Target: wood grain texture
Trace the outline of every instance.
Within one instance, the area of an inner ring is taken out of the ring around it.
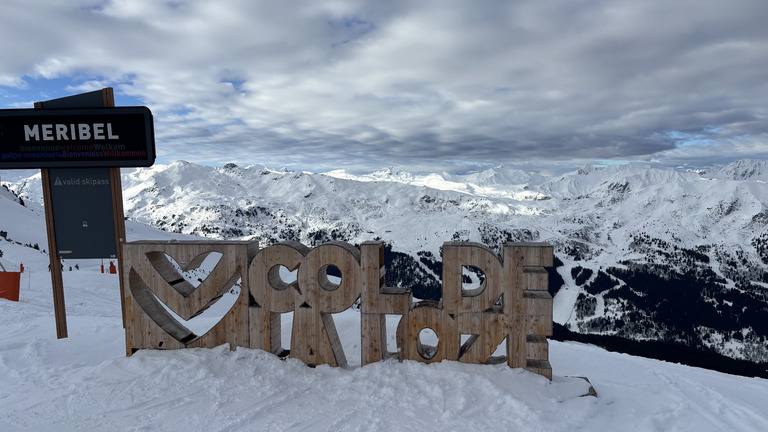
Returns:
[[[427,363],[448,360],[482,364],[506,361],[509,367],[527,369],[552,379],[547,337],[552,331],[552,296],[547,292],[548,274],[544,267],[552,264],[552,246],[541,243],[513,243],[502,245],[500,257],[479,243],[448,242],[443,245],[443,300],[414,303],[409,288],[386,287],[383,246],[382,242],[365,242],[358,248],[346,243],[332,242],[311,249],[296,242],[279,243],[258,251],[252,242],[138,242],[126,244],[124,251],[126,265],[123,276],[128,283],[125,296],[126,312],[126,345],[129,356],[135,349],[152,348],[172,349],[193,346],[209,347],[227,342],[231,345],[261,349],[280,355],[290,351],[290,356],[311,365],[344,366],[348,363],[332,315],[349,309],[359,298],[361,318],[361,363],[365,365],[396,356],[401,360],[415,360]],[[206,335],[196,335],[166,311],[166,306],[185,319],[193,317],[209,306],[240,277],[243,287],[235,305]],[[221,254],[220,262],[197,288],[182,277],[178,270],[194,269],[211,253]],[[400,316],[396,334],[397,352],[387,352],[387,314]],[[294,312],[290,347],[281,347],[281,313]],[[469,268],[482,282],[468,289],[463,282],[463,272]],[[426,328],[435,332],[438,342],[430,341],[424,335]],[[506,356],[494,355],[506,340]]]
[[[173,349],[185,347],[204,347],[211,348],[227,342],[233,350],[237,346],[249,347],[248,283],[247,264],[258,248],[257,242],[226,242],[222,241],[198,242],[158,242],[147,241],[126,243],[123,247],[124,266],[122,276],[127,285],[124,294],[126,317],[126,349],[128,356],[139,349]],[[220,298],[239,280],[241,285],[241,290],[233,306],[216,325],[203,335],[196,335],[165,310],[163,304],[184,320],[188,320],[203,312]],[[220,259],[204,281],[195,287],[185,279],[168,258],[174,260],[182,271],[194,270],[211,253],[220,254]]]
[[[380,361],[391,357],[398,356],[399,352],[387,352],[387,340],[386,315],[401,315],[401,322],[407,322],[412,300],[410,288],[386,287],[384,283],[385,271],[383,242],[365,242],[361,245],[360,256],[362,279],[360,302],[361,306],[361,363],[364,365]]]

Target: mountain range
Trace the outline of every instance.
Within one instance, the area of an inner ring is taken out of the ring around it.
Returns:
[[[762,366],[768,362],[768,161],[744,160],[701,173],[636,164],[602,167],[584,166],[577,171],[557,176],[546,176],[500,167],[463,175],[443,173],[417,174],[391,168],[367,174],[334,171],[325,173],[292,172],[231,164],[214,167],[179,161],[164,165],[122,171],[125,214],[129,221],[176,233],[226,239],[258,239],[264,246],[289,239],[312,246],[337,239],[357,244],[371,239],[386,242],[387,285],[412,286],[415,298],[436,299],[440,298],[441,246],[446,241],[478,241],[497,251],[503,242],[548,242],[554,246],[556,266],[550,269],[550,292],[554,297],[554,319],[561,331],[639,341],[665,342]],[[13,199],[40,214],[41,188],[38,175],[5,183],[8,190],[0,198]],[[0,220],[0,231],[13,231]],[[483,278],[469,273],[468,280]]]

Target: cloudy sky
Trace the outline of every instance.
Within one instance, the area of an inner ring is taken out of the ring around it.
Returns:
[[[598,165],[639,161],[693,168],[724,164],[743,158],[768,159],[768,3],[764,0],[549,0],[545,1],[439,0],[377,1],[317,0],[293,1],[209,0],[3,0],[0,27],[0,108],[32,108],[32,103],[113,86],[118,106],[145,105],[154,113],[158,163],[180,159],[209,164],[237,163],[320,172],[335,169],[368,172],[390,166],[417,171],[469,171],[502,165],[549,173],[569,171],[587,162]]]

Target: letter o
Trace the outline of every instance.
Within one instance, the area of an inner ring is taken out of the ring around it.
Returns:
[[[406,343],[405,352],[410,353],[408,359],[428,363],[439,362],[445,360],[458,360],[458,342],[459,338],[454,317],[444,311],[436,301],[420,301],[408,313],[408,320],[401,320],[397,329],[398,339]],[[420,339],[420,333],[425,329],[430,329],[436,333],[438,338],[438,345],[434,347],[425,346]],[[403,323],[407,322],[407,326]]]
[[[301,295],[298,280],[291,284],[287,284],[280,278],[279,271],[281,265],[292,271],[300,267],[310,249],[297,242],[284,242],[273,245],[261,250],[252,261],[249,268],[249,289],[252,297],[259,305],[273,312],[284,313],[293,311],[296,303]]]
[[[362,280],[359,249],[345,243],[330,242],[316,247],[309,252],[300,266],[298,274],[299,285],[303,291],[302,296],[304,301],[310,306],[323,312],[332,313],[342,312],[352,306],[359,297]],[[337,285],[329,282],[325,273],[327,266],[336,266],[342,274],[341,283]]]

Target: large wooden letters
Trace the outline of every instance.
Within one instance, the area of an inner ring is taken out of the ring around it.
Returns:
[[[547,338],[552,332],[552,299],[547,290],[547,273],[544,267],[552,266],[553,249],[546,243],[505,243],[499,257],[481,243],[447,242],[443,247],[443,296],[441,301],[422,301],[414,303],[409,289],[383,286],[385,271],[383,249],[381,242],[365,242],[358,248],[346,243],[332,242],[311,249],[296,242],[279,243],[258,251],[258,242],[207,242],[137,242],[125,244],[123,277],[126,282],[126,348],[128,356],[139,349],[171,349],[189,347],[212,347],[222,343],[265,350],[278,355],[288,354],[310,365],[346,366],[347,362],[332,315],[347,310],[359,300],[361,317],[361,361],[363,365],[393,357],[424,362],[451,360],[472,363],[494,363],[504,361],[511,367],[528,369],[551,379]],[[188,329],[167,311],[172,311],[184,320],[188,320],[212,305],[239,280],[241,288],[234,306],[206,334],[198,335]],[[220,255],[219,261],[196,288],[179,273],[196,268],[212,252]],[[388,352],[386,315],[400,316],[395,337],[398,352]],[[282,346],[281,314],[293,312],[290,348]],[[431,329],[437,337],[436,346],[422,341],[422,332]],[[469,288],[465,281],[470,273],[479,281]],[[506,356],[493,356],[505,340]]]

